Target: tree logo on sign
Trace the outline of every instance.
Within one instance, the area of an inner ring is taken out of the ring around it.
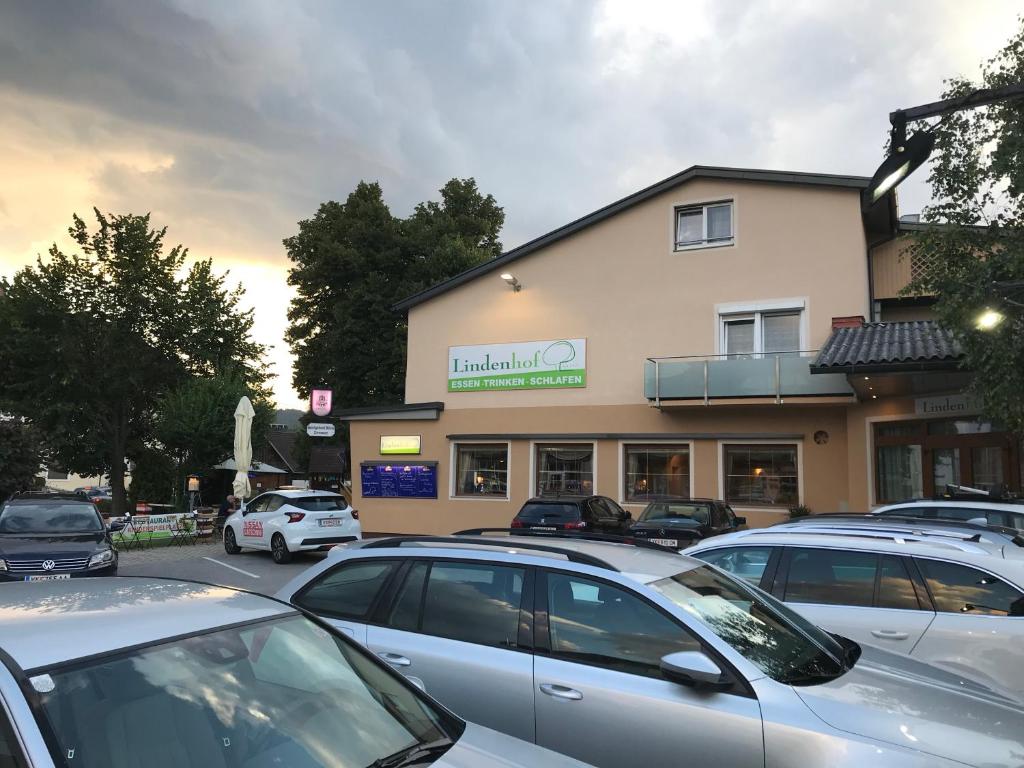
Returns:
[[[542,359],[545,364],[553,366],[559,371],[563,370],[565,365],[575,359],[576,353],[574,346],[566,340],[555,342],[548,346],[542,354]]]

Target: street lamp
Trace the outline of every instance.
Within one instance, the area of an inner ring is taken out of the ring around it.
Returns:
[[[906,133],[907,122],[944,115],[1018,97],[1024,96],[1024,82],[997,88],[976,90],[962,97],[949,99],[891,112],[889,118],[892,128],[889,155],[874,173],[868,186],[862,194],[862,206],[865,212],[927,160],[934,146],[935,136],[932,129],[917,132],[908,139]]]
[[[991,308],[987,308],[976,318],[975,325],[978,330],[989,331],[997,327],[1006,317],[1000,312]]]

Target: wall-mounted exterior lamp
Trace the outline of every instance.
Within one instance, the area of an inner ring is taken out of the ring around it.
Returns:
[[[500,277],[512,288],[514,292],[518,292],[521,290],[522,286],[515,276],[508,272],[500,274]]]

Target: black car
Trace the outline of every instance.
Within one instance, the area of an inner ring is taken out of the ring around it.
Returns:
[[[58,580],[86,576],[116,576],[118,559],[109,531],[95,505],[80,494],[34,494],[15,495],[0,507],[0,581]]]
[[[736,516],[730,506],[724,501],[709,499],[689,499],[678,497],[663,497],[651,501],[630,528],[631,535],[671,547],[686,547],[697,540],[737,530],[746,523],[746,518]]]
[[[611,499],[601,496],[552,496],[532,498],[526,502],[511,523],[511,527],[550,531],[571,530],[583,530],[605,534],[626,535],[632,516]]]

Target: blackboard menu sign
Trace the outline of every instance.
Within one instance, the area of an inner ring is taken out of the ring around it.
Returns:
[[[437,462],[409,464],[394,462],[363,462],[361,466],[361,489],[363,497],[398,498],[437,498]]]

